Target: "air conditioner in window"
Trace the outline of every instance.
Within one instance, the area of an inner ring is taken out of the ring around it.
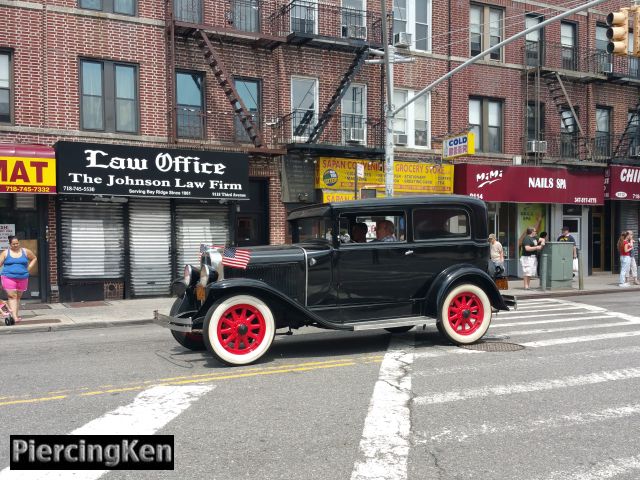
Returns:
[[[367,26],[350,25],[347,28],[347,36],[348,38],[365,40],[367,37]]]
[[[407,145],[408,141],[408,135],[406,134],[394,134],[394,144],[397,145]]]
[[[364,142],[365,138],[364,137],[365,131],[364,133],[364,128],[355,128],[353,127],[348,129],[348,141],[351,142],[356,143],[360,143]]]
[[[527,153],[546,153],[547,151],[547,141],[540,141],[534,140],[532,141],[527,141]]]
[[[399,32],[394,34],[393,39],[393,45],[398,48],[410,48],[412,41],[412,34],[405,32]]]

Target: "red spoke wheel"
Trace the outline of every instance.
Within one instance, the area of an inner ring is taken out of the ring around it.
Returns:
[[[193,351],[200,351],[206,349],[202,334],[187,332],[182,332],[171,330],[172,335],[177,342],[182,346]],[[173,305],[170,312],[170,316],[180,317],[179,309],[182,302],[182,298],[177,298]]]
[[[455,287],[447,294],[440,308],[440,314],[438,319],[440,332],[452,342],[458,344],[470,344],[479,340],[486,332],[490,325],[492,312],[491,304],[487,295],[480,287],[472,284],[463,284]]]
[[[219,300],[210,308],[205,318],[203,331],[205,343],[210,352],[219,360],[230,365],[244,365],[254,362],[264,355],[271,345],[275,334],[275,323],[273,315],[268,306],[260,299],[249,295],[238,295]]]

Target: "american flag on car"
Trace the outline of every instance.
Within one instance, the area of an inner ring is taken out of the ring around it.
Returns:
[[[246,269],[251,257],[250,251],[233,247],[226,247],[218,246],[217,248],[222,249],[222,264],[230,267],[235,268]]]

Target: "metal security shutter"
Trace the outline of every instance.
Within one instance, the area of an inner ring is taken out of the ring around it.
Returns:
[[[638,228],[638,210],[639,202],[631,201],[621,201],[621,207],[620,214],[621,220],[620,231],[618,234],[626,230],[630,230],[634,233],[634,237],[637,236]]]
[[[228,206],[200,204],[177,204],[176,209],[176,241],[178,253],[177,258],[177,274],[181,275],[185,264],[189,263],[193,264],[199,262],[198,258],[201,244],[216,244],[224,245],[228,240],[228,219],[229,211]]]
[[[171,220],[170,201],[166,199],[143,199],[131,198],[129,202],[129,239],[131,284],[133,296],[158,295],[169,295],[172,277],[171,270]]]
[[[64,202],[60,204],[61,220],[61,235],[62,267],[63,277],[70,280],[79,279],[115,279],[124,277],[124,241],[123,206],[119,204],[96,204],[84,202]]]

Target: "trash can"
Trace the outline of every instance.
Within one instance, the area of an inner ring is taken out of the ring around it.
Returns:
[[[568,242],[547,242],[541,253],[547,255],[546,284],[547,288],[554,289],[571,288],[573,276],[573,244]]]

